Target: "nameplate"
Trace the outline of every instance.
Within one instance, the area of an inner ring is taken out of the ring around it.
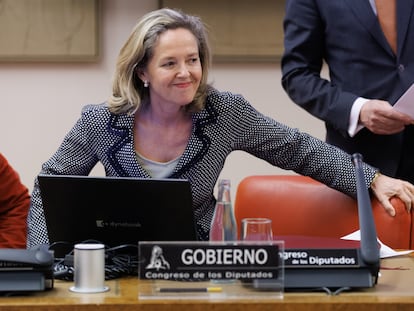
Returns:
[[[283,264],[280,254],[281,243],[277,242],[264,244],[230,243],[194,242],[139,242],[139,249],[140,260],[139,269],[139,275],[140,279],[154,280],[186,280],[190,281],[219,280],[255,280],[262,279],[273,280],[279,278]]]
[[[286,249],[283,253],[284,264],[285,268],[300,268],[313,267],[311,268],[319,267],[323,268],[332,267],[359,267],[359,258],[357,249]]]

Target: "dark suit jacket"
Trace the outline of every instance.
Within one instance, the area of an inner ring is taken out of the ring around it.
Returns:
[[[402,147],[403,133],[392,135],[375,135],[366,129],[361,130],[353,139],[347,133],[350,112],[353,102],[359,96],[371,99],[382,99],[394,104],[414,81],[414,0],[397,0],[398,46],[397,56],[394,55],[382,32],[376,16],[368,0],[287,0],[284,24],[285,34],[285,50],[282,62],[282,85],[293,101],[319,119],[325,121],[327,132],[326,141],[338,146],[350,153],[359,152],[363,154],[365,161],[379,168],[387,174],[394,175],[400,158]],[[330,81],[320,78],[320,73],[324,60],[329,67]]]

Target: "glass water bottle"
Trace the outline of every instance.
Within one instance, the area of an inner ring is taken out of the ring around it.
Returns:
[[[232,203],[231,198],[231,188],[229,179],[220,179],[218,186],[218,195],[210,230],[210,241],[233,241],[237,240],[237,226],[236,222]]]

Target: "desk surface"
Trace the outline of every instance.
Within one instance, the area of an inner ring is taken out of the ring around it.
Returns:
[[[73,285],[73,282],[56,281],[53,289],[49,291],[33,293],[25,296],[5,297],[0,298],[0,310],[17,311],[36,311],[40,310],[51,311],[57,310],[61,311],[72,310],[80,311],[101,310],[105,311],[110,310],[122,311],[133,310],[143,310],[147,311],[160,310],[198,311],[209,310],[219,311],[230,310],[268,311],[281,310],[291,311],[328,310],[373,310],[377,311],[388,310],[414,310],[414,256],[403,256],[382,260],[379,281],[375,288],[352,292],[344,292],[336,296],[331,296],[322,292],[304,293],[284,293],[284,297],[278,300],[271,299],[247,300],[221,300],[215,301],[187,299],[167,300],[162,299],[140,300],[138,296],[139,280],[135,277],[124,278],[105,282],[111,288],[108,292],[96,294],[80,294],[69,291],[69,287]]]

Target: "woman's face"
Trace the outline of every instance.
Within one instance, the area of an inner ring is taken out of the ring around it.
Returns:
[[[202,75],[202,69],[199,57],[199,53],[197,41],[195,37],[189,30],[182,28],[168,30],[159,36],[157,43],[154,48],[153,55],[149,62],[147,67],[140,77],[143,81],[148,80],[149,86],[151,105],[161,105],[164,107],[167,105],[184,106],[192,102],[199,86]]]

